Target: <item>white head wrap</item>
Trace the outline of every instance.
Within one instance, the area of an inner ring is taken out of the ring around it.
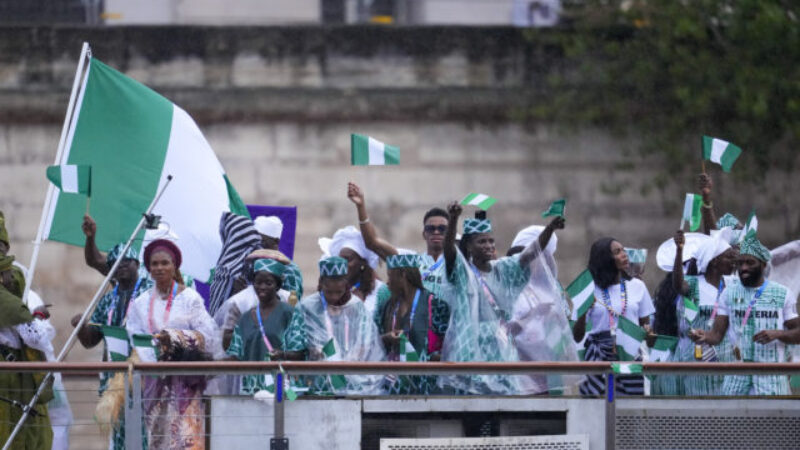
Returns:
[[[339,256],[340,251],[344,248],[348,248],[352,250],[367,261],[370,267],[374,268],[378,266],[379,258],[377,254],[367,249],[360,231],[353,226],[350,226],[337,230],[333,236],[329,246],[329,254],[333,256]]]
[[[657,252],[656,256],[657,266],[668,273],[672,271],[677,249],[675,245],[674,240],[671,238],[661,244]],[[691,233],[685,233],[685,243],[683,249],[683,262],[685,263],[692,258],[696,258],[698,249],[705,240],[712,239],[706,234],[689,232]]]
[[[280,239],[283,228],[283,223],[277,216],[259,216],[254,221],[254,227],[259,233],[273,238]]]
[[[705,273],[710,262],[715,258],[731,248],[727,241],[718,235],[702,241],[696,251],[695,256],[699,273]]]
[[[532,225],[518,232],[511,245],[513,247],[519,246],[526,247],[532,243],[536,239],[538,239],[539,235],[544,231],[545,227],[538,225]],[[554,232],[545,248],[545,250],[552,255],[555,253],[557,246],[557,237]]]

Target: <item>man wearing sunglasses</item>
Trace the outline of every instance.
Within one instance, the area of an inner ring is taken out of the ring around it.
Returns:
[[[441,292],[441,284],[444,279],[443,244],[449,221],[447,212],[440,208],[433,208],[424,214],[422,236],[426,243],[426,254],[419,254],[421,263],[419,268],[425,289],[438,297]],[[348,183],[348,196],[355,205],[359,213],[359,220],[361,232],[367,248],[376,253],[383,259],[390,255],[395,255],[399,253],[397,248],[388,242],[378,237],[375,229],[371,224],[370,219],[366,212],[366,204],[363,192],[355,183]]]

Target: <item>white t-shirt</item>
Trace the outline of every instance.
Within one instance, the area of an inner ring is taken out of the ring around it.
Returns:
[[[640,318],[648,317],[656,311],[645,283],[636,278],[625,280],[626,294],[626,304],[624,314],[626,318],[638,325]],[[609,331],[609,311],[602,305],[606,300],[602,289],[595,287],[594,293],[595,302],[587,313],[587,320],[591,322],[592,330],[587,330],[587,334],[592,334],[604,331]],[[618,315],[622,310],[622,304],[620,284],[614,284],[608,288],[608,293],[611,303],[611,307]],[[572,320],[578,320],[576,307],[572,313]]]

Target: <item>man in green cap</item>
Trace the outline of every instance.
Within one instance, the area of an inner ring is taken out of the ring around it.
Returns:
[[[710,331],[694,330],[689,337],[697,342],[717,345],[731,326],[733,332],[734,352],[738,359],[747,362],[786,362],[786,344],[800,344],[800,319],[797,312],[795,295],[783,285],[765,278],[764,271],[771,258],[769,250],[760,243],[753,233],[741,242],[739,261],[739,280],[726,286],[722,294],[719,308]],[[782,375],[735,375],[726,376],[721,390],[724,395],[786,395],[790,393],[788,376]]]

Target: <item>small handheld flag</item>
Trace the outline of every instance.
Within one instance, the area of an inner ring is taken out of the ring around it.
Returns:
[[[399,341],[399,360],[405,362],[414,362],[419,361],[419,357],[413,346],[409,341],[405,334],[401,334]]]
[[[689,323],[693,322],[697,316],[699,312],[699,307],[690,299],[683,297],[684,311],[684,316]]]
[[[574,306],[577,310],[577,317],[579,318],[585,314],[594,303],[594,289],[595,287],[593,279],[588,269],[582,272],[567,288],[566,290],[571,299]]]
[[[91,195],[91,166],[87,165],[56,165],[50,166],[46,169],[46,175],[49,180],[64,193],[70,193]]]
[[[134,334],[132,337],[133,346],[142,362],[156,362],[158,358],[158,350],[153,343],[153,336],[149,334]]]
[[[387,145],[371,137],[358,134],[351,134],[351,165],[399,165],[399,148]]]
[[[720,139],[707,136],[702,136],[702,145],[703,159],[716,163],[721,165],[724,172],[730,172],[732,166],[742,152],[742,149],[728,142]]]
[[[758,226],[758,220],[755,213],[755,210],[752,210],[742,230],[741,231],[739,240],[740,242],[749,236],[755,236],[757,232]]]
[[[563,198],[553,201],[547,210],[542,213],[542,217],[545,218],[551,216],[559,216],[563,218],[565,209],[566,199]]]
[[[681,230],[683,229],[686,222],[688,222],[690,230],[693,232],[698,230],[700,226],[702,217],[701,214],[702,196],[695,194],[686,194],[686,195],[681,223]]]
[[[621,375],[630,374],[641,374],[643,369],[643,365],[638,363],[611,363],[613,374],[623,374]]]
[[[616,333],[616,344],[620,361],[631,361],[636,359],[641,343],[646,338],[646,332],[637,324],[623,316],[618,316],[618,325]]]
[[[654,362],[662,362],[668,360],[671,352],[676,346],[678,342],[678,338],[674,336],[662,335],[658,335],[654,344],[650,351],[650,360]]]
[[[126,361],[130,354],[130,348],[127,331],[124,327],[102,325],[102,332],[106,347],[109,360],[115,362],[122,361]]]
[[[478,193],[469,193],[465,198],[461,200],[460,205],[470,206],[469,205],[475,206],[485,211],[487,210],[497,202],[497,199],[491,197],[487,195]]]

